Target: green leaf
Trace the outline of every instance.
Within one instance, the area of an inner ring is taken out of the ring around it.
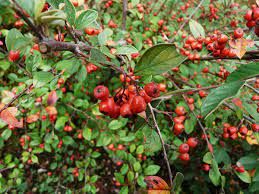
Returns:
[[[128,186],[123,186],[120,190],[119,194],[128,194]]]
[[[177,172],[173,181],[173,184],[172,193],[177,193],[175,192],[180,191],[182,183],[184,179],[184,175],[182,174],[183,173]]]
[[[120,170],[121,174],[124,175],[128,172],[129,167],[128,164],[123,164],[122,168]]]
[[[59,130],[63,130],[64,127],[66,122],[68,121],[68,117],[65,116],[61,116],[60,118],[59,116],[55,124],[55,129]]]
[[[247,183],[251,183],[251,177],[247,171],[246,171],[242,173],[235,171],[235,173],[243,182]]]
[[[54,77],[52,73],[48,72],[40,71],[42,72],[37,72],[33,73],[33,84],[35,88],[38,88],[43,86],[52,80]]]
[[[212,164],[212,162],[213,158],[211,153],[209,152],[207,152],[203,157],[203,162],[204,162],[208,164]]]
[[[116,53],[114,54],[119,55],[127,55],[135,53],[138,53],[138,51],[134,46],[130,45],[125,45],[127,46],[124,46],[117,48]]]
[[[106,43],[109,39],[113,33],[114,32],[110,29],[104,29],[98,36],[98,41],[100,45],[106,45]]]
[[[44,7],[46,0],[36,0],[34,6],[34,17],[37,18],[40,14],[42,11],[42,10]]]
[[[137,147],[136,154],[142,154],[144,151],[144,146],[142,145],[140,145]]]
[[[110,122],[108,126],[108,128],[112,130],[116,130],[121,128],[125,125],[120,121],[118,120],[114,120]]]
[[[16,29],[11,29],[8,33],[6,37],[6,44],[8,51],[13,50],[25,50],[23,49],[27,46],[26,45],[30,44],[31,41],[28,41],[28,38],[25,38],[22,34],[21,32]]]
[[[211,91],[209,95],[208,95],[203,103],[201,108],[201,112],[202,116],[207,116],[216,110],[220,105],[223,101],[236,95],[242,87],[244,83],[243,81],[235,81],[237,82],[233,82],[225,84]]]
[[[174,45],[175,44],[159,44],[157,45],[152,47],[147,50],[140,59],[137,65],[136,66],[136,71],[135,69],[136,74],[143,76],[144,75],[148,76],[150,75],[154,75],[161,74],[168,71],[172,68],[177,66],[181,64],[186,58],[178,53]]]
[[[147,187],[146,186],[146,182],[145,184],[144,177],[143,176],[139,176],[137,179],[137,181],[138,185],[142,187],[143,188]]]
[[[185,131],[184,129],[185,133],[189,134],[193,132],[194,128],[196,125],[196,120],[192,115],[191,118],[186,120],[185,121],[184,125],[185,127]]]
[[[129,182],[132,182],[134,179],[134,172],[133,171],[129,171],[127,174],[127,178]]]
[[[81,61],[77,59],[73,59],[69,60],[64,60],[60,61],[57,63],[56,64],[56,69],[59,70],[65,70],[65,74],[67,74],[71,75],[76,72],[77,72],[79,67],[80,67],[81,63]]]
[[[75,144],[75,142],[72,137],[68,136],[64,136],[62,139],[64,144],[67,145],[72,145],[74,142]]]
[[[12,131],[10,129],[6,129],[2,132],[1,137],[5,140],[9,139],[12,134]]]
[[[89,128],[84,128],[83,131],[83,136],[86,140],[90,141],[91,139],[92,134],[92,130]]]
[[[189,22],[189,24],[190,30],[194,37],[195,38],[201,37],[205,37],[205,33],[204,29],[201,25],[201,24],[196,21],[191,19]]]
[[[64,0],[65,6],[64,11],[66,14],[68,23],[71,25],[74,25],[76,17],[76,11],[74,6],[71,2],[70,0]]]
[[[232,72],[228,77],[226,81],[229,82],[237,81],[240,80],[244,80],[249,78],[254,77],[259,75],[259,64],[258,62],[254,62],[254,63],[245,64],[241,65],[238,69]]]
[[[136,172],[140,171],[141,167],[141,164],[139,162],[135,162],[133,165],[134,171]]]
[[[160,140],[160,139],[156,131],[150,129],[150,132],[148,134],[144,134],[145,138],[146,136],[146,141],[144,145],[145,151],[146,152],[153,153],[158,151],[161,150],[162,146]]]
[[[144,169],[144,174],[147,175],[154,175],[160,170],[160,166],[156,165],[149,165],[148,167]]]
[[[94,21],[95,22],[98,16],[98,13],[94,10],[93,10],[90,9],[85,11],[80,14],[76,21],[76,29],[82,29],[86,28],[86,27],[91,25]]]
[[[38,158],[36,155],[31,155],[31,159],[33,163],[39,163]]]
[[[218,186],[220,184],[221,176],[220,172],[219,171],[217,162],[213,159],[212,162],[211,167],[212,165],[212,167],[209,172],[209,177],[212,182],[215,186]]]
[[[48,3],[55,8],[58,8],[60,3],[63,3],[65,1],[63,0],[47,0]]]
[[[259,167],[259,159],[258,155],[254,154],[250,154],[252,155],[248,155],[243,157],[238,160],[238,162],[242,164],[244,166],[246,170],[251,170],[257,167],[258,165]]]

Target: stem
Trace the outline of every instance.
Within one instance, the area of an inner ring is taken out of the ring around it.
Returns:
[[[123,0],[123,9],[122,24],[122,30],[125,31],[126,29],[126,24],[127,12],[128,0]]]
[[[167,155],[166,151],[165,146],[164,140],[163,140],[161,132],[156,120],[155,114],[154,113],[153,108],[149,102],[148,105],[151,112],[152,117],[155,125],[155,127],[158,133],[162,146],[164,156],[164,160],[165,159],[169,175],[170,183],[171,188],[173,185],[173,178],[171,169],[169,161]]]
[[[20,97],[30,89],[33,84],[31,84],[18,94],[13,97],[10,102],[6,104],[3,108],[0,109],[0,113],[6,109],[10,106]]]

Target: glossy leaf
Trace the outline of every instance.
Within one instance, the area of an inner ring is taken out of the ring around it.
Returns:
[[[233,82],[225,84],[211,91],[209,95],[208,95],[203,103],[201,108],[201,112],[202,116],[207,116],[216,110],[220,105],[223,101],[236,95],[242,87],[244,83],[243,81],[235,81],[237,82]]]
[[[156,165],[149,165],[148,167],[144,169],[144,174],[147,175],[154,175],[160,170],[160,166]]]
[[[177,66],[181,64],[186,58],[178,53],[174,45],[172,44],[159,44],[148,49],[143,55],[140,59],[137,65],[135,70],[136,74],[141,75],[141,76],[146,75],[146,76],[160,74],[164,73],[168,71],[172,68]]]
[[[184,179],[184,175],[182,173],[178,172],[177,172],[174,178],[172,188],[173,186],[172,191],[172,192],[176,192],[180,191],[182,183],[183,183]]]
[[[212,182],[215,186],[218,186],[220,184],[220,180],[221,176],[220,171],[219,171],[217,162],[213,159],[212,162],[211,167],[212,167],[209,172],[209,177]]]
[[[235,171],[236,175],[244,182],[247,183],[251,183],[251,177],[247,171],[246,171],[242,173]]]

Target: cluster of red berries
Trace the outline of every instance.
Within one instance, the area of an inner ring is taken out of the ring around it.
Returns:
[[[139,13],[143,13],[145,10],[144,5],[142,4],[137,4],[137,8]]]
[[[93,36],[97,35],[102,31],[100,30],[95,28],[89,27],[87,28],[85,28],[84,32],[88,35]]]
[[[185,12],[186,11],[187,11],[190,6],[190,5],[191,4],[187,3],[181,6],[180,7],[181,11]]]
[[[190,150],[190,148],[195,148],[198,144],[198,140],[196,138],[192,137],[190,137],[187,141],[187,142],[180,145],[178,150],[180,154],[179,157],[180,160],[185,161],[189,161],[190,159],[189,153],[188,153]]]
[[[70,132],[74,129],[69,125],[67,125],[64,127],[64,131],[69,132]]]
[[[127,88],[122,89],[118,89],[114,97],[109,97],[110,93],[108,88],[102,85],[97,86],[94,90],[94,96],[101,101],[99,105],[99,109],[102,113],[111,117],[112,118],[116,118],[120,116],[125,117],[130,117],[134,115],[142,112],[146,110],[147,103],[151,102],[152,98],[158,97],[160,94],[160,85],[152,82],[145,85],[144,89],[141,89],[134,85],[128,85]],[[121,77],[121,82],[129,82],[136,77],[132,76],[131,78],[127,77],[126,79]]]
[[[87,73],[90,74],[98,70],[100,68],[92,63],[88,63],[86,66]]]
[[[210,10],[209,19],[210,22],[214,20],[212,19],[218,20],[219,18],[218,14],[217,16],[218,9],[212,4],[210,4],[209,7]]]
[[[78,177],[79,175],[79,169],[78,168],[74,168],[72,172],[72,173],[74,177]]]
[[[111,5],[112,7],[113,1],[111,0],[107,1],[105,4],[105,8],[109,8]]]
[[[228,123],[224,123],[224,125],[222,137],[225,139],[226,139],[230,138],[234,140],[238,138],[238,132],[240,136],[243,139],[245,139],[248,132],[248,130],[246,126],[242,126],[238,129],[237,127],[233,126],[232,126]]]
[[[108,23],[108,26],[111,28],[117,28],[119,26],[112,20],[111,19]]]
[[[189,57],[188,58],[188,59],[193,61],[195,60],[199,61],[200,60],[200,56],[197,52],[197,51],[201,51],[203,46],[204,39],[201,37],[200,37],[196,39],[192,36],[188,36],[183,46],[184,47],[180,49],[181,54]],[[183,34],[182,37],[183,39],[186,38],[186,34]],[[194,53],[190,52],[193,51],[194,51]]]
[[[26,141],[30,141],[31,140],[30,136],[26,135],[26,136],[21,137],[19,140],[21,146],[24,147],[26,143]]]
[[[177,114],[177,115],[178,116],[173,118],[174,124],[173,131],[176,136],[180,135],[184,130],[184,124],[183,124],[186,118],[185,116],[186,112],[185,108],[182,106],[177,106],[174,112]]]
[[[258,37],[259,35],[259,27],[258,23],[259,15],[259,8],[255,5],[253,5],[251,9],[247,11],[245,15],[244,14],[244,19],[247,21],[246,26],[249,28],[251,28],[256,27],[254,28],[254,32]]]

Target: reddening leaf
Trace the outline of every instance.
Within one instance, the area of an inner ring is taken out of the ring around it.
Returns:
[[[52,106],[49,106],[45,108],[45,109],[49,116],[50,115],[56,115],[58,113],[56,107]]]
[[[247,50],[247,47],[252,47],[254,45],[254,41],[245,39],[246,38],[241,38],[237,39],[233,39],[229,41],[229,45],[233,48],[234,52],[240,60],[243,56],[244,56]]]
[[[53,106],[56,102],[58,99],[58,98],[57,94],[55,90],[54,90],[50,92],[48,96],[47,103],[49,106]]]
[[[26,119],[27,124],[28,123],[32,123],[36,122],[39,118],[40,117],[36,114],[32,114],[34,115],[29,115]]]
[[[149,176],[145,177],[144,181],[145,181],[147,185],[147,189],[150,190],[168,190],[170,189],[167,183],[161,178],[157,176]]]
[[[0,117],[2,120],[8,124],[13,126],[17,128],[22,128],[23,126],[23,120],[18,121],[15,116],[18,111],[16,107],[10,107],[6,109],[1,112]]]

